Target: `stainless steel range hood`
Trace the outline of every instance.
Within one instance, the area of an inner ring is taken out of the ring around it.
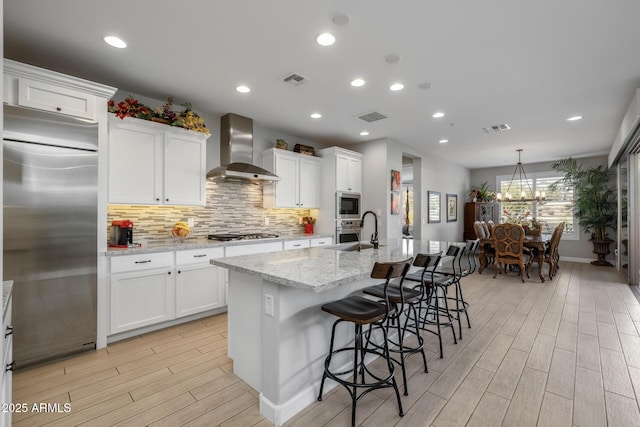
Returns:
[[[253,164],[253,123],[252,119],[231,113],[229,113],[221,117],[220,142],[220,158],[221,166],[210,170],[207,174],[207,179],[230,179],[256,181],[266,181],[271,182],[280,180],[280,178],[271,172],[264,169]]]

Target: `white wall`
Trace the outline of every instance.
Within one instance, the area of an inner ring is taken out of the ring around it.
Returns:
[[[414,226],[414,238],[425,240],[462,240],[463,226],[462,207],[470,185],[470,174],[466,168],[394,140],[387,138],[347,147],[363,153],[363,203],[365,211],[381,209],[382,215],[380,219],[381,225],[379,232],[381,240],[400,238],[402,229],[402,215],[390,215],[390,170],[402,170],[402,156],[408,156],[414,159]],[[428,190],[442,192],[442,222],[435,224],[429,224],[426,219],[426,194]],[[447,223],[444,202],[446,193],[458,195],[458,218],[456,222]],[[363,236],[369,236],[371,232],[369,222],[367,222]]]

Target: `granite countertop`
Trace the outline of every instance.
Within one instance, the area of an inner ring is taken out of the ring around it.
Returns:
[[[9,280],[7,281],[3,281],[3,309],[2,314],[3,312],[3,318],[6,313],[8,307],[7,305],[13,289],[13,280]]]
[[[168,238],[165,242],[148,244],[143,244],[143,246],[138,248],[108,248],[104,255],[109,256],[114,256],[173,251],[233,246],[293,240],[309,238],[314,238],[333,237],[332,235],[326,234],[298,234],[296,235],[288,235],[275,238],[254,239],[240,240],[222,242],[222,241],[209,240],[205,238],[190,238],[183,242]]]
[[[450,244],[465,246],[463,242],[441,242],[398,239],[381,245],[379,249],[364,249],[360,251],[341,251],[336,248],[353,245],[353,243],[317,248],[309,248],[290,251],[240,256],[210,260],[211,264],[259,277],[282,285],[294,287],[305,291],[322,292],[362,279],[369,278],[374,262],[398,261],[412,257],[419,253],[445,252]]]

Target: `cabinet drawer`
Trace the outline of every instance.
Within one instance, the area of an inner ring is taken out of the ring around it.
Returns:
[[[96,97],[92,95],[71,89],[46,83],[20,78],[18,81],[18,105],[79,117],[90,119],[94,119],[95,115]]]
[[[330,237],[326,237],[322,238],[315,238],[310,240],[310,246],[312,247],[325,246],[330,245],[333,243],[333,239]]]
[[[171,267],[173,264],[173,252],[164,252],[160,253],[142,254],[111,257],[111,274],[131,271],[152,269],[154,268]]]
[[[247,244],[234,246],[230,246],[225,248],[225,253],[226,257],[255,254],[273,252],[282,251],[283,246],[281,241],[277,241],[279,242],[275,242],[252,244]]]
[[[284,250],[290,250],[295,249],[308,248],[310,245],[309,239],[299,239],[297,240],[285,241],[284,244]]]
[[[224,247],[218,247],[214,248],[208,248],[188,250],[176,251],[176,265],[183,265],[203,263],[209,264],[209,259],[216,258],[220,258],[224,257]]]

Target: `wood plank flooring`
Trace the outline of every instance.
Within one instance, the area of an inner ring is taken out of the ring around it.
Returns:
[[[358,404],[357,423],[364,426],[598,426],[640,426],[640,305],[629,288],[612,269],[594,267],[588,264],[562,263],[559,275],[543,284],[533,278],[522,284],[516,274],[494,278],[491,271],[463,278],[465,297],[470,303],[471,329],[463,328],[463,338],[456,346],[449,333],[445,334],[444,358],[438,358],[436,338],[428,334],[429,374],[422,371],[420,357],[408,358],[409,396],[402,396],[405,417],[398,417],[394,395],[387,388],[369,394]],[[259,415],[257,393],[232,373],[232,362],[226,355],[226,315],[218,315],[114,344],[103,349],[14,373],[13,403],[70,403],[70,412],[38,412],[14,413],[14,426],[147,426],[270,426],[269,422]],[[338,387],[285,423],[289,426],[346,426],[350,424],[350,400],[344,388]]]

